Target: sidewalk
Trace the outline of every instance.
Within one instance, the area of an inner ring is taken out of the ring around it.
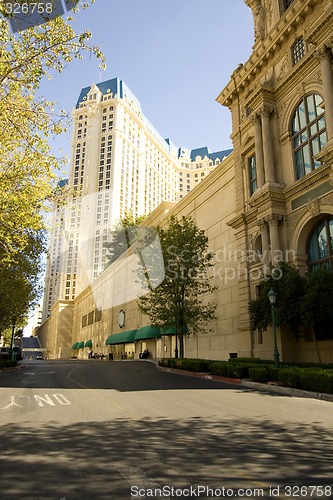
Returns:
[[[168,372],[216,381],[229,383],[238,386],[277,395],[293,397],[311,398],[331,402],[333,403],[333,394],[319,393],[301,390],[299,389],[285,387],[271,383],[264,384],[255,382],[245,379],[228,378],[220,376],[212,375],[205,373],[195,372],[184,370],[171,368],[161,367],[157,365],[160,370]]]

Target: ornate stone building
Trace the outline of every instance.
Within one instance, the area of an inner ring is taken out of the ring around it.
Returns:
[[[237,250],[247,255],[253,250],[261,257],[250,262],[247,258],[243,264],[246,270],[241,276],[239,287],[240,298],[244,297],[240,309],[240,331],[249,332],[248,299],[255,296],[256,279],[251,279],[260,268],[265,273],[269,266],[282,259],[293,263],[303,270],[320,262],[332,266],[333,218],[333,174],[332,170],[333,136],[333,109],[332,38],[333,4],[332,0],[244,0],[253,12],[255,41],[252,54],[248,61],[235,70],[228,84],[217,98],[218,102],[230,109],[232,116],[232,136],[234,148],[235,190],[237,215],[229,224],[236,230]],[[282,334],[280,341],[282,352],[292,351],[291,338]],[[308,342],[303,345],[304,350],[310,350],[314,347]]]
[[[211,250],[215,252],[214,281],[218,288],[215,298],[218,304],[216,321],[211,323],[208,333],[186,337],[185,356],[227,360],[231,351],[241,356],[273,357],[273,331],[261,332],[251,331],[248,308],[249,300],[255,298],[258,284],[273,264],[281,260],[294,263],[303,273],[319,265],[333,266],[333,99],[332,46],[333,0],[245,0],[254,17],[254,49],[247,62],[238,66],[217,99],[220,104],[229,108],[232,116],[233,153],[182,199],[176,204],[160,205],[147,220],[147,224],[165,224],[170,216],[190,215],[207,234]],[[116,261],[87,289],[68,304],[58,303],[52,308],[50,317],[40,329],[40,337],[52,356],[57,357],[61,349],[88,343],[108,354],[117,345],[118,350],[136,357],[145,346],[157,357],[173,355],[174,337],[153,336],[144,338],[141,328],[149,324],[149,319],[141,316],[134,300],[103,310],[95,315],[97,290],[102,297],[129,286],[124,274],[124,261]],[[333,363],[333,332],[323,332],[316,340],[311,332],[304,332],[304,337],[296,341],[288,330],[278,330],[278,346],[282,360],[320,361]],[[120,346],[111,339],[115,333],[139,331],[136,343],[135,334]],[[86,350],[81,348],[75,351],[78,357],[86,356]]]

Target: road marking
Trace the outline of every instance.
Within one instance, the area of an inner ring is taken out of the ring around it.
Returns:
[[[56,372],[53,371],[49,371],[51,372],[38,372],[37,375],[53,374]],[[25,375],[36,375],[36,372],[24,372]]]
[[[23,408],[31,406],[31,401],[35,401],[40,408],[44,407],[44,403],[50,406],[56,406],[56,403],[63,406],[71,405],[71,403],[64,395],[60,393],[50,395],[46,394],[44,396],[38,395],[33,395],[31,398],[28,396],[10,396],[10,402],[5,406],[0,408],[1,410],[5,410],[12,407],[16,407]],[[18,404],[15,400],[16,399],[25,397],[27,405]]]

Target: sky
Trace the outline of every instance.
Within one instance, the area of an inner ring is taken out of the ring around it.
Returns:
[[[216,97],[227,84],[232,73],[240,63],[245,63],[251,53],[254,41],[252,13],[242,0],[98,0],[87,9],[75,14],[74,27],[77,33],[88,28],[92,34],[91,43],[100,46],[106,58],[106,71],[99,70],[100,61],[88,54],[81,60],[75,60],[66,67],[62,73],[42,82],[39,93],[49,101],[56,102],[58,108],[71,112],[75,106],[81,89],[96,83],[117,77],[125,82],[140,102],[143,113],[164,138],[169,138],[176,146],[192,149],[207,146],[211,152],[232,148],[231,135],[231,116],[229,110],[216,103]],[[51,142],[52,151],[55,155],[60,148],[70,157],[71,133],[61,135]],[[29,325],[24,335],[31,335]],[[69,172],[69,164],[65,171]]]
[[[92,35],[91,43],[100,46],[106,58],[107,70],[99,70],[99,61],[93,56],[86,55],[83,60],[74,61],[59,75],[42,83],[40,93],[49,100],[57,102],[59,107],[71,112],[75,105],[81,88],[116,77],[124,81],[140,101],[143,113],[164,138],[170,138],[175,145],[193,149],[207,145],[211,152],[231,148],[231,118],[229,110],[216,103],[216,97],[227,84],[234,69],[249,58],[253,43],[253,24],[251,11],[242,0],[98,0],[87,9],[75,14],[74,28],[78,31],[88,28]],[[61,147],[69,156],[71,135],[64,135],[55,140],[52,145],[54,151]]]

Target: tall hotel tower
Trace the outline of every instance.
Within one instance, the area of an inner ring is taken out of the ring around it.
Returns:
[[[82,89],[73,114],[74,123],[70,178],[61,195],[66,199],[66,204],[59,203],[55,208],[53,216],[49,250],[49,257],[46,274],[43,313],[43,321],[49,316],[51,308],[58,299],[68,301],[72,300],[101,273],[107,260],[104,243],[109,240],[111,227],[130,209],[135,217],[151,212],[163,201],[177,202],[209,173],[231,150],[210,153],[206,147],[191,151],[176,147],[168,140],[163,139],[142,113],[139,101],[123,81],[115,78],[96,85]]]

